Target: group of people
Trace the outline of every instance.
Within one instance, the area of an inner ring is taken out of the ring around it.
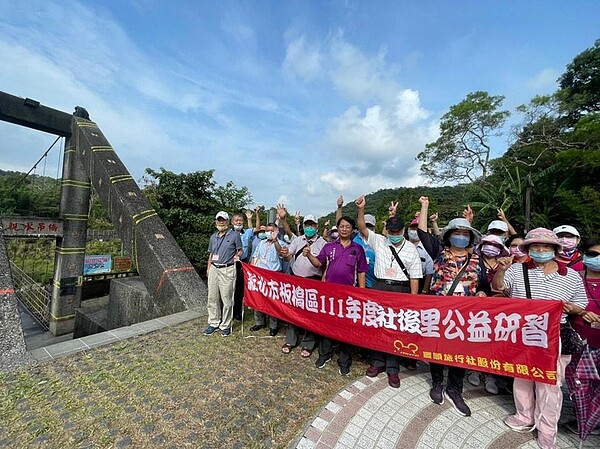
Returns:
[[[291,230],[284,205],[277,206],[277,220],[264,225],[260,223],[260,211],[245,211],[247,227],[243,228],[244,216],[235,214],[230,223],[228,214],[222,210],[215,217],[216,233],[211,236],[208,251],[208,324],[203,335],[210,335],[218,331],[225,337],[231,334],[232,319],[241,319],[243,288],[241,261],[266,269],[331,283],[395,292],[444,296],[504,296],[523,299],[538,298],[563,301],[561,328],[562,349],[557,368],[557,385],[552,385],[521,379],[502,379],[457,367],[429,362],[432,381],[430,397],[435,404],[442,404],[446,398],[462,416],[470,416],[472,412],[462,396],[464,379],[477,385],[483,376],[486,391],[498,394],[497,379],[512,387],[516,413],[505,419],[505,424],[515,431],[524,432],[537,429],[537,443],[542,448],[555,448],[557,427],[562,405],[561,385],[573,351],[570,341],[583,338],[591,351],[600,351],[600,239],[582,243],[580,233],[571,225],[562,225],[552,229],[536,228],[523,235],[518,234],[500,210],[483,235],[473,225],[473,210],[468,206],[461,217],[453,219],[442,230],[437,226],[437,214],[430,215],[428,197],[420,197],[421,210],[406,224],[397,214],[397,202],[391,202],[381,235],[375,232],[376,218],[365,213],[366,199],[362,196],[355,200],[357,219],[342,214],[343,197],[338,198],[335,226],[329,228],[328,222],[320,235],[316,216],[295,216],[296,231]],[[300,357],[308,358],[318,348],[317,369],[331,362],[335,346],[339,349],[338,367],[341,375],[348,375],[352,363],[351,348],[345,342],[337,342],[287,323],[285,341],[280,351],[287,355],[300,346]],[[415,361],[392,354],[371,351],[366,376],[375,377],[385,372],[391,388],[400,387],[400,365],[416,370]],[[252,333],[268,327],[270,336],[277,335],[280,324],[276,318],[255,310]]]

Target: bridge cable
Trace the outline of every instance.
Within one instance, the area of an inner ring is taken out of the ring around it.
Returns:
[[[19,181],[12,187],[7,194],[7,196],[14,192],[23,182],[31,173],[33,171],[37,168],[37,166],[47,155],[58,141],[61,137],[62,136],[58,136],[54,142],[52,144],[44,153],[27,173],[21,177]]]

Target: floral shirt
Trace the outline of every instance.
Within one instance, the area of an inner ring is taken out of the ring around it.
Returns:
[[[444,249],[434,262],[434,270],[430,292],[436,295],[447,295],[457,275],[467,261],[467,259],[469,264],[463,273],[452,295],[455,296],[474,296],[477,292],[481,274],[481,269],[478,255],[472,254],[469,260],[467,255],[457,257],[449,249]]]

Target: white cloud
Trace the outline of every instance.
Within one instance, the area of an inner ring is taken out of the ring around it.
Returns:
[[[555,70],[550,68],[546,68],[537,73],[534,77],[527,82],[527,86],[537,91],[547,92],[556,89],[557,85],[557,80],[561,74]]]
[[[381,100],[388,98],[398,91],[398,84],[394,79],[395,69],[385,61],[387,51],[384,47],[374,56],[369,56],[344,40],[343,34],[339,33],[331,39],[329,47],[329,54],[332,64],[330,74],[334,87],[346,98],[352,101],[363,102],[373,99]]]
[[[395,116],[400,127],[403,128],[414,124],[429,117],[429,112],[420,106],[419,92],[412,90],[406,89],[398,94],[395,112]]]
[[[414,157],[432,137],[429,123],[421,123],[429,117],[429,113],[420,106],[418,92],[410,90],[404,90],[395,97],[395,104],[378,104],[367,108],[363,116],[358,107],[354,106],[345,111],[341,116],[332,120],[328,133],[328,141],[329,147],[334,154],[344,156],[348,158],[369,161],[389,159],[401,155]]]
[[[322,182],[330,186],[334,190],[338,192],[343,192],[347,190],[352,184],[351,180],[345,174],[333,172],[328,172],[321,175],[319,179]]]
[[[319,47],[316,45],[309,45],[304,35],[289,40],[286,47],[286,54],[282,66],[284,72],[288,75],[298,77],[307,81],[311,81],[319,76],[321,71],[321,56]],[[295,34],[292,32],[287,32],[288,35]]]

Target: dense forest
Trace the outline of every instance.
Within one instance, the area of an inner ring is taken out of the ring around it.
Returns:
[[[419,195],[430,196],[430,211],[439,213],[441,225],[459,214],[468,203],[475,211],[475,225],[483,229],[501,208],[518,231],[540,226],[551,227],[561,224],[569,224],[578,228],[584,238],[597,237],[600,214],[600,39],[595,44],[575,57],[557,81],[557,90],[552,94],[536,97],[513,112],[502,109],[503,96],[480,91],[470,93],[458,104],[451,106],[440,122],[440,137],[427,145],[418,156],[422,174],[427,180],[442,187],[430,187],[385,189],[367,195],[367,212],[376,216],[379,221],[385,219],[390,201],[398,201],[398,210],[406,221],[419,209]],[[193,263],[202,271],[205,264],[208,239],[213,230],[213,215],[217,210],[241,211],[252,202],[252,196],[246,187],[237,188],[232,181],[219,187],[213,179],[214,170],[183,174],[176,174],[164,169],[147,169],[141,184],[150,201]],[[58,212],[59,181],[37,176],[22,179],[24,174],[0,171],[0,215],[23,215],[56,216]],[[491,158],[490,138],[503,134],[508,118],[516,115],[518,124],[510,129],[510,144],[501,157]],[[110,229],[110,221],[94,195],[90,207],[90,228]],[[351,216],[357,212],[347,197],[344,211]],[[334,218],[334,211],[321,219],[321,223]]]

